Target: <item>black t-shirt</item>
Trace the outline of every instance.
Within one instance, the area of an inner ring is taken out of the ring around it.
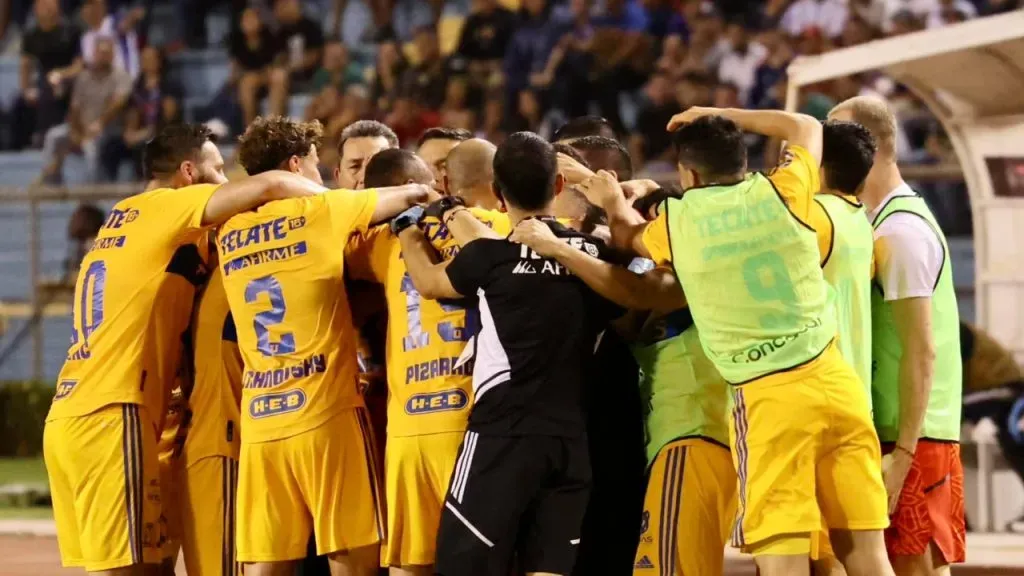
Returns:
[[[244,71],[259,71],[271,65],[280,50],[275,37],[268,29],[261,30],[259,44],[255,47],[250,47],[246,40],[245,35],[238,29],[232,31],[229,40],[229,55]]]
[[[598,295],[556,261],[542,257],[525,246],[504,240],[478,239],[466,245],[447,267],[447,274],[455,290],[464,295],[478,297],[481,327],[475,339],[475,362],[473,380],[475,399],[469,419],[469,430],[496,435],[546,435],[581,438],[586,430],[583,399],[588,364],[592,363],[598,334],[607,327],[608,322],[623,312],[619,307]],[[620,261],[619,257],[596,238],[569,229],[550,219],[544,219],[554,232],[575,248],[607,261]]]
[[[468,16],[463,27],[457,50],[457,54],[469,60],[483,61],[503,59],[506,47],[515,29],[515,15],[510,11],[504,8],[497,8],[489,14],[474,13]]]
[[[22,54],[34,58],[41,76],[53,70],[70,66],[80,53],[80,46],[81,32],[77,27],[67,23],[62,22],[50,30],[42,30],[38,25],[29,30],[25,35],[22,41]]]
[[[313,49],[321,49],[325,43],[323,32],[320,24],[306,17],[302,17],[294,23],[281,24],[276,35],[278,48],[289,55],[293,42],[301,42],[303,52]],[[308,70],[311,72],[316,69],[315,65]]]

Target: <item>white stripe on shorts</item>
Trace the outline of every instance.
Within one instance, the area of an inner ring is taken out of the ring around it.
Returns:
[[[469,473],[479,436],[478,433],[467,431],[465,437],[463,444],[463,449],[456,467],[452,482],[451,493],[457,502],[461,503],[464,495]]]

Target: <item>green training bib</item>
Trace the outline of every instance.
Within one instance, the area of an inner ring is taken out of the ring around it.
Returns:
[[[921,433],[922,438],[950,441],[959,441],[962,403],[962,368],[960,350],[959,314],[957,305],[947,242],[932,213],[922,198],[915,196],[895,196],[885,204],[874,220],[873,225],[876,230],[890,215],[897,213],[910,213],[925,220],[940,240],[944,253],[942,267],[931,298],[932,318],[935,358],[932,388]],[[886,302],[881,288],[877,283],[872,291],[873,362],[872,394],[875,424],[881,442],[897,441],[899,421],[899,367],[902,356],[902,348],[892,314],[892,302]]]
[[[640,369],[640,388],[644,406],[647,464],[651,465],[660,450],[673,440],[689,437],[704,437],[728,447],[729,441],[728,422],[731,400],[727,384],[704,353],[689,310],[683,309],[648,320],[638,340],[631,347]]]
[[[803,364],[819,356],[836,334],[834,292],[823,279],[815,232],[792,215],[769,179],[761,174],[751,174],[742,182],[729,186],[713,186],[688,190],[681,199],[669,199],[665,207],[674,269],[683,287],[704,349],[727,382],[738,384]]]
[[[872,327],[871,322],[871,283],[873,248],[873,228],[867,218],[863,205],[835,195],[821,194],[815,199],[823,206],[833,225],[833,239],[831,252],[827,256],[823,269],[825,278],[836,292],[837,345],[844,358],[849,362],[863,383],[870,400],[871,382]]]

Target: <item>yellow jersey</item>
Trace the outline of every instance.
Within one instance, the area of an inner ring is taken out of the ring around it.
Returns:
[[[455,367],[468,339],[480,328],[475,302],[423,300],[413,285],[401,255],[400,243],[386,226],[377,226],[367,233],[353,238],[345,252],[351,277],[383,284],[388,314],[385,360],[389,393],[387,435],[397,437],[421,435],[464,430],[472,401],[472,361]],[[427,238],[444,260],[450,260],[460,249],[448,229],[435,218],[426,218],[423,224]],[[471,208],[473,215],[503,236],[511,232],[507,214]]]
[[[345,409],[365,405],[359,392],[355,332],[344,283],[344,247],[353,233],[367,231],[377,202],[376,189],[356,191],[338,190],[311,197],[274,201],[250,212],[234,216],[223,225],[218,236],[219,264],[243,359],[242,390],[243,442],[248,443],[281,439],[314,429]]]
[[[175,189],[156,189],[122,200],[111,210],[90,251],[84,257],[74,293],[72,341],[58,379],[55,395],[47,420],[88,414],[113,403],[128,403],[144,405],[156,432],[160,432],[167,401],[180,360],[183,334],[187,331],[196,287],[202,284],[207,273],[201,249],[196,243],[202,235],[202,219],[205,207],[218,185],[198,185]]]
[[[192,366],[192,379],[183,392],[188,405],[183,423],[188,430],[184,445],[185,466],[207,457],[220,456],[238,459],[240,448],[240,419],[242,360],[238,347],[236,328],[229,309],[222,270],[216,267],[199,299],[194,315],[192,327],[193,356],[189,360]]]

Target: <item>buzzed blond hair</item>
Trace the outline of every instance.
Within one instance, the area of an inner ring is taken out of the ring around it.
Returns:
[[[877,154],[883,158],[891,160],[896,158],[896,134],[897,128],[896,119],[885,100],[874,96],[856,96],[838,104],[829,113],[829,118],[834,118],[838,112],[845,112],[851,115],[849,119],[867,128],[874,138],[877,148]]]

